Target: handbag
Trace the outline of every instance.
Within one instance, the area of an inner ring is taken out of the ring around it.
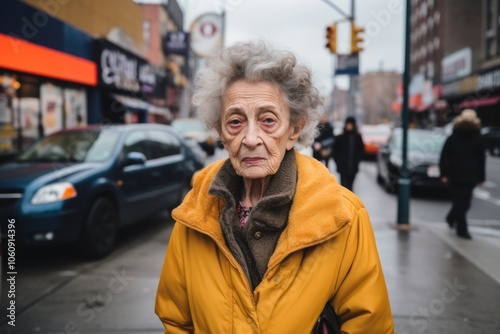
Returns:
[[[321,148],[320,153],[321,157],[325,160],[328,160],[331,156],[332,152],[332,148],[330,147],[323,147],[325,148]]]
[[[341,334],[340,326],[340,322],[332,307],[327,303],[317,321],[312,334]]]

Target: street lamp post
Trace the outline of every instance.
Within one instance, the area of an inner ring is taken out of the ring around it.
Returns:
[[[408,152],[407,148],[408,144],[409,105],[410,66],[411,36],[411,0],[406,0],[405,36],[404,62],[403,85],[402,125],[403,133],[401,178],[399,179],[398,190],[398,202],[397,225],[403,228],[409,226],[410,191],[410,183],[408,167]]]

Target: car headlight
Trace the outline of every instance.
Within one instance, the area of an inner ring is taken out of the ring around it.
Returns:
[[[392,164],[393,165],[397,167],[401,167],[402,165],[402,158],[395,154],[392,154],[389,159]]]
[[[50,184],[42,187],[36,192],[31,201],[31,204],[43,204],[66,200],[77,196],[77,192],[72,184],[68,182],[62,182],[60,183]]]

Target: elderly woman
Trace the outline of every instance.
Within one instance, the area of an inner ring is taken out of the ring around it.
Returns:
[[[215,129],[229,155],[228,159],[213,163],[194,176],[193,187],[181,205],[171,213],[175,223],[169,243],[157,293],[156,312],[164,325],[166,333],[311,333],[326,304],[335,310],[344,333],[393,333],[393,325],[387,291],[368,214],[359,199],[352,193],[342,188],[321,162],[295,151],[295,145],[310,146],[313,140],[323,101],[313,84],[309,69],[297,63],[293,54],[276,50],[261,42],[236,44],[208,60],[206,66],[197,73],[198,90],[195,96],[199,116],[210,127]]]

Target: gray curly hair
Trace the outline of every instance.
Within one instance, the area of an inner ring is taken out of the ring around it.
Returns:
[[[197,115],[208,128],[221,130],[222,97],[226,89],[237,80],[265,81],[277,84],[281,89],[285,101],[289,109],[291,125],[296,126],[305,120],[305,125],[298,139],[298,144],[305,146],[311,145],[317,134],[316,126],[323,111],[324,99],[313,85],[310,69],[303,65],[297,63],[296,57],[291,52],[276,50],[263,41],[257,42],[242,42],[226,48],[217,54],[208,59],[205,67],[198,70],[195,80],[196,90],[193,99],[194,104],[197,108]]]

